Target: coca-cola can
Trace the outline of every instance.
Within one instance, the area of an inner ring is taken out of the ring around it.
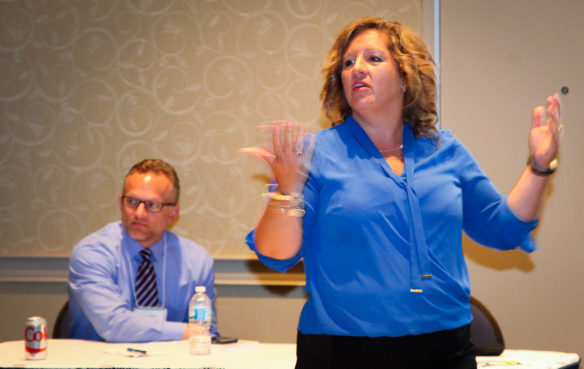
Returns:
[[[41,360],[47,358],[47,330],[46,321],[43,317],[37,316],[27,318],[25,325],[24,339],[25,343],[25,358],[28,360]]]

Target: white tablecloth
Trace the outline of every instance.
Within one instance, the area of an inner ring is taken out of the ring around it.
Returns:
[[[554,352],[548,351],[520,350],[505,350],[500,356],[492,357],[477,357],[478,368],[482,368],[513,369],[557,369],[576,364],[580,361],[579,355],[575,353]]]
[[[94,368],[98,367],[121,368],[199,368],[250,369],[293,369],[296,361],[296,344],[281,344],[259,343],[255,341],[240,341],[236,344],[212,345],[212,354],[203,356],[189,355],[187,341],[169,342],[157,342],[141,344],[118,344],[90,341],[63,339],[49,339],[48,344],[48,356],[46,360],[24,360],[24,341],[12,341],[0,343],[0,367],[75,368]],[[524,350],[505,350],[501,356],[493,357],[477,357],[478,368],[523,369],[557,369],[579,362],[580,357],[576,353]],[[148,355],[141,357],[132,357],[132,353],[127,351],[128,347],[146,351]]]
[[[73,368],[94,368],[98,367],[137,368],[214,368],[237,369],[293,369],[296,361],[295,344],[277,344],[259,343],[255,341],[241,341],[235,344],[213,345],[211,355],[197,356],[188,353],[188,341],[158,342],[142,344],[119,344],[80,340],[60,339],[48,339],[47,360],[24,360],[24,341],[12,341],[0,343],[0,367]],[[148,355],[141,357],[132,357],[127,347],[145,350]]]

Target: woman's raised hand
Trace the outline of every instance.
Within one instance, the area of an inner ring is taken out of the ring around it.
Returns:
[[[551,163],[556,157],[558,152],[560,133],[563,127],[561,123],[561,107],[560,100],[557,93],[547,98],[547,119],[544,124],[544,106],[535,107],[532,114],[532,124],[529,136],[529,149],[534,162],[538,168],[549,168]]]
[[[261,126],[257,128],[264,129],[268,128],[272,130],[272,151],[261,147],[251,147],[243,148],[239,150],[242,153],[262,158],[269,164],[273,172],[278,185],[279,191],[289,194],[295,193],[300,195],[303,190],[310,171],[310,166],[316,142],[315,134],[305,135],[303,126],[300,124],[294,124],[289,121],[273,121],[267,126]]]

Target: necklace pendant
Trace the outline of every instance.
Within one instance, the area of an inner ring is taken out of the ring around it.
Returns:
[[[395,152],[403,149],[403,145],[402,143],[399,147],[391,149],[383,150],[379,150],[380,153],[386,153]]]

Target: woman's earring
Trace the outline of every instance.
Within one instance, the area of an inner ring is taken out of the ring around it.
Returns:
[[[403,85],[402,83],[401,88],[402,93],[405,93],[406,91],[406,87],[404,83]]]

